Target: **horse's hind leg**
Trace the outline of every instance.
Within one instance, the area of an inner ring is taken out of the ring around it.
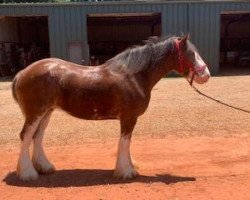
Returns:
[[[133,119],[129,118],[131,119],[122,119],[121,122],[121,135],[119,143],[118,151],[118,155],[116,164],[116,168],[114,172],[114,176],[120,178],[126,179],[135,177],[138,173],[134,167],[134,165],[131,158],[130,151],[130,144],[131,140],[132,132],[136,123],[137,119]]]
[[[38,174],[33,165],[30,159],[29,151],[29,147],[33,138],[33,136],[42,118],[42,116],[38,117],[32,117],[26,118],[23,128],[20,134],[22,139],[21,148],[18,162],[17,169],[17,174],[19,175],[20,179],[25,181],[34,180],[38,178]]]
[[[53,164],[51,164],[45,154],[42,141],[43,141],[44,132],[49,122],[52,112],[52,110],[51,110],[43,117],[34,135],[33,140],[33,152],[32,161],[37,172],[43,174],[53,173],[55,170],[55,168]]]

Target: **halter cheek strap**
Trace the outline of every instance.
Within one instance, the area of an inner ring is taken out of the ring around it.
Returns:
[[[175,49],[177,50],[178,54],[179,66],[179,70],[181,74],[183,74],[186,68],[190,71],[192,72],[192,76],[190,80],[190,82],[187,77],[186,75],[187,80],[192,86],[193,82],[195,75],[197,75],[201,72],[205,72],[204,71],[206,67],[206,65],[199,66],[199,68],[197,69],[195,69],[193,64],[188,60],[186,58],[182,51],[180,49],[180,42],[176,40],[174,41]]]

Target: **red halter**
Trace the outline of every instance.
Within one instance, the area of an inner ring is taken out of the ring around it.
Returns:
[[[194,78],[194,76],[198,74],[200,72],[204,72],[204,71],[206,67],[206,65],[203,65],[201,66],[197,69],[195,69],[193,64],[187,59],[186,58],[184,54],[180,49],[180,42],[177,40],[174,41],[175,47],[176,51],[177,49],[178,54],[179,66],[179,70],[182,75],[184,73],[186,68],[188,68],[190,72],[191,71],[193,72],[192,75],[191,79],[189,81],[186,75],[187,80],[190,84],[192,86]]]

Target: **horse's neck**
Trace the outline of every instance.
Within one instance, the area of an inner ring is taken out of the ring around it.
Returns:
[[[165,62],[160,62],[154,66],[150,68],[151,69],[147,72],[148,82],[148,86],[150,90],[156,85],[159,80],[165,76],[168,72],[172,70],[172,55],[170,54],[166,56],[168,57],[166,59],[165,57]]]

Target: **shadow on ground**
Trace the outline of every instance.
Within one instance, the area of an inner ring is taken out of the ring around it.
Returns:
[[[137,182],[142,183],[155,183],[159,182],[167,184],[172,184],[180,182],[195,181],[197,180],[193,177],[185,177],[170,175],[168,174],[152,176],[145,176],[141,175],[133,179],[125,180],[113,178],[113,170],[89,169],[76,169],[72,170],[60,170],[53,174],[47,175],[40,175],[39,179],[35,181],[26,182],[22,182],[17,176],[15,172],[11,172],[5,177],[3,181],[8,185],[16,186],[21,187],[45,187],[49,188],[54,187],[75,187],[86,186],[105,185],[109,185],[131,183]]]

